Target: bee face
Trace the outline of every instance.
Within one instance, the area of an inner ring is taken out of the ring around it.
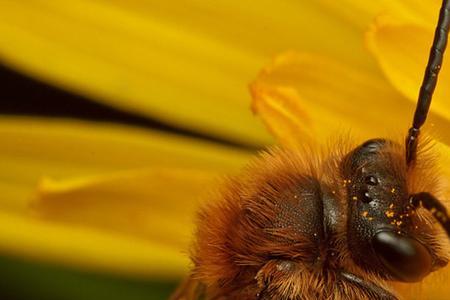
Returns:
[[[447,259],[439,255],[439,242],[437,238],[436,229],[427,218],[422,217],[409,204],[414,176],[421,176],[415,173],[414,167],[408,168],[403,155],[402,147],[394,142],[381,139],[374,139],[366,142],[351,152],[343,161],[342,170],[347,190],[348,212],[348,230],[347,235],[352,257],[359,266],[377,273],[383,277],[395,280],[410,282],[419,281],[433,270],[443,266],[447,263]],[[433,178],[422,178],[422,181],[430,181],[429,186],[433,186],[434,182]]]
[[[422,179],[422,174],[431,173],[429,166],[421,168],[419,160],[416,167],[408,168],[404,158],[404,149],[399,144],[382,139],[369,141],[351,150],[345,146],[322,155],[320,149],[310,151],[274,149],[263,154],[238,176],[229,178],[222,186],[215,201],[209,202],[199,214],[197,237],[192,257],[194,264],[193,277],[203,284],[208,299],[228,298],[235,299],[317,299],[319,294],[324,299],[397,299],[386,284],[386,280],[407,281],[417,281],[446,264],[449,258],[443,245],[443,236],[438,234],[439,227],[433,221],[430,212],[413,209],[409,201],[410,195],[424,190],[436,193],[433,176]],[[417,175],[421,180],[419,185],[415,184]]]

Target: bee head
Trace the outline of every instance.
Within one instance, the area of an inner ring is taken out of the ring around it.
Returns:
[[[374,139],[365,142],[350,152],[344,159],[342,163],[342,173],[347,194],[348,212],[347,237],[353,260],[361,267],[379,274],[387,274],[387,279],[409,282],[419,281],[432,271],[444,266],[448,259],[441,254],[441,246],[437,236],[437,228],[433,224],[430,213],[417,210],[415,205],[411,204],[413,184],[412,182],[414,167],[409,167],[404,158],[404,148],[392,141],[381,139]],[[431,178],[423,178],[424,182]]]

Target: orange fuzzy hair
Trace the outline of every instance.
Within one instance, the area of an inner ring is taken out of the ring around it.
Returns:
[[[340,280],[333,269],[344,269],[389,291],[386,281],[375,273],[362,269],[353,262],[347,242],[347,215],[338,215],[339,222],[334,233],[334,238],[326,241],[321,230],[316,230],[323,222],[320,216],[320,206],[317,210],[317,217],[313,213],[305,214],[301,211],[314,212],[316,208],[311,206],[313,202],[327,194],[337,199],[338,211],[346,212],[348,197],[341,168],[344,158],[354,147],[344,139],[331,144],[332,150],[311,149],[289,150],[274,148],[261,154],[238,176],[225,179],[224,183],[215,196],[215,200],[208,203],[199,213],[197,234],[192,253],[194,268],[191,279],[205,286],[206,299],[258,299],[285,299],[355,299],[376,298],[371,292]],[[386,157],[390,167],[406,180],[408,192],[428,191],[439,197],[441,193],[439,175],[428,139],[422,139],[416,164],[413,170],[408,170],[405,163],[403,143],[394,143],[386,151]],[[448,262],[448,256],[444,251],[442,230],[436,226],[427,212],[419,212],[434,227],[425,238],[432,246],[436,255]],[[262,298],[263,291],[268,294],[270,298]],[[299,206],[298,198],[304,199]]]

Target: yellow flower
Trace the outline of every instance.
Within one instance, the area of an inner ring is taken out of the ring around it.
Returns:
[[[2,38],[0,56],[5,63],[39,78],[125,110],[153,117],[199,131],[247,144],[265,145],[272,140],[248,109],[249,103],[246,85],[254,76],[256,71],[272,56],[285,49],[291,48],[318,51],[359,64],[365,64],[367,57],[359,44],[363,21],[371,12],[371,5],[356,4],[352,11],[358,18],[345,19],[349,8],[324,0],[315,3],[305,0],[274,4],[271,0],[258,1],[258,6],[251,1],[235,2],[226,0],[210,1],[180,1],[176,3],[159,1],[99,1],[77,0],[68,2],[45,0],[8,1],[2,0],[0,4],[0,34]],[[346,37],[346,43],[337,47],[337,37]],[[319,26],[313,30],[308,29],[313,25]]]
[[[300,50],[278,54],[251,85],[252,107],[279,142],[288,147],[307,142],[324,141],[333,134],[350,128],[357,139],[381,136],[394,131],[404,135],[410,123],[440,1],[379,1],[332,0],[275,2],[267,0],[233,3],[228,0],[208,1],[194,0],[177,3],[158,1],[101,1],[76,0],[68,2],[44,0],[24,1],[0,0],[0,57],[3,62],[30,75],[115,107],[246,145],[263,146],[273,141],[249,110],[250,102],[244,87],[269,58],[286,49]],[[250,152],[219,145],[120,125],[104,125],[76,121],[2,117],[0,127],[2,138],[0,216],[0,253],[94,270],[150,278],[175,279],[186,273],[188,263],[183,251],[187,246],[192,228],[192,217],[201,195],[213,185],[217,176],[234,172],[244,165],[250,156]],[[439,151],[447,155],[450,135],[444,129],[448,125],[450,106],[445,101],[450,93],[449,68],[444,67],[431,112],[429,124],[435,127]],[[427,296],[433,291],[443,292],[444,272],[440,272],[412,291],[421,288]],[[43,177],[35,191],[34,187],[38,177]]]

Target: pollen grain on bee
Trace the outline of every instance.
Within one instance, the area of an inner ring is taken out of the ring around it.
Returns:
[[[385,212],[385,215],[389,218],[393,218],[395,214],[393,211],[389,210]]]

